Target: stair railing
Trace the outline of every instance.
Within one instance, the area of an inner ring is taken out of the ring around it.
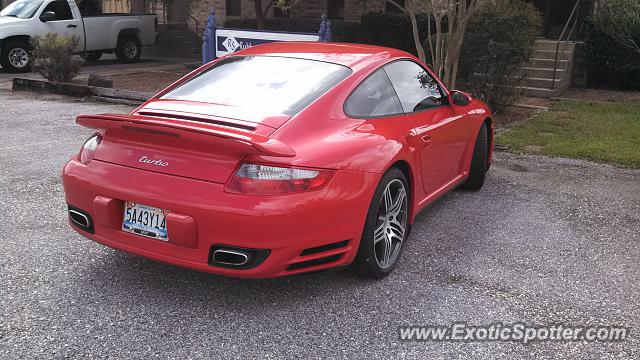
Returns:
[[[186,12],[189,17],[194,23],[196,39],[197,40],[196,43],[200,40],[199,25],[199,23],[196,17],[192,15],[190,9],[185,9]]]
[[[553,73],[552,82],[552,89],[556,89],[556,80],[558,67],[559,57],[560,45],[565,34],[570,24],[576,15],[578,11],[577,11],[582,0],[577,0],[568,19],[560,35],[556,44],[555,56]],[[574,30],[578,22],[577,17],[571,28],[564,41],[567,46]]]

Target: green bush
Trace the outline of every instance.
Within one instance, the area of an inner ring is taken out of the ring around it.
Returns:
[[[524,65],[528,63],[536,39],[540,34],[542,22],[541,15],[532,5],[521,0],[516,0],[509,3],[502,3],[484,6],[470,19],[461,52],[459,63],[458,86],[470,92],[475,96],[487,102],[494,111],[499,111],[513,104],[521,94],[517,87],[523,80],[522,69]]]
[[[624,38],[635,42],[636,46],[640,46],[640,2],[625,0],[611,0],[600,4],[598,10],[587,23],[586,60],[589,70],[590,85],[597,87],[603,87],[630,90],[640,90],[640,49],[636,50],[625,44]]]
[[[74,50],[78,46],[79,39],[76,37],[61,37],[54,33],[49,33],[42,37],[35,37],[32,41],[32,53],[33,61],[32,68],[43,76],[48,80],[57,82],[64,81],[71,81],[79,72],[83,61],[77,56],[73,56]]]
[[[406,15],[401,13],[392,13],[370,12],[361,17],[361,22],[358,34],[358,42],[366,44],[385,46],[403,50],[416,55],[416,50],[410,21]],[[424,38],[427,31],[427,16],[424,14],[416,14],[418,28],[422,38]]]
[[[265,26],[266,30],[278,31],[295,32],[318,33],[320,26],[320,20],[313,21],[312,19],[294,19],[285,18],[281,19],[265,19]],[[333,37],[332,41],[343,42],[357,42],[357,35],[359,26],[357,23],[338,20],[331,20],[331,28]],[[225,21],[224,28],[251,29],[256,29],[256,19],[230,19]]]

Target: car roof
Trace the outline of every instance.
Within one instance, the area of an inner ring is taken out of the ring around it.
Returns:
[[[352,68],[386,62],[393,59],[400,58],[414,57],[408,53],[400,50],[385,47],[361,44],[324,42],[274,42],[251,47],[235,53],[233,55],[244,56],[254,55],[271,56],[280,56],[329,62],[338,64]]]

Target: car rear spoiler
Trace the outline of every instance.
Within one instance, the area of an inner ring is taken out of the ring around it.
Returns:
[[[291,147],[281,141],[264,136],[236,130],[208,123],[202,123],[173,119],[159,119],[151,117],[123,114],[101,114],[97,115],[81,115],[77,117],[76,122],[84,127],[107,130],[112,129],[141,130],[152,133],[163,133],[170,136],[206,135],[215,138],[230,140],[238,144],[243,144],[247,153],[279,157],[295,157],[296,153]],[[178,130],[178,132],[171,132],[171,130]]]

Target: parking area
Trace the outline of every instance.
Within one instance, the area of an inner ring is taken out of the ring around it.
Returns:
[[[639,358],[640,288],[640,172],[582,161],[497,153],[484,188],[477,193],[454,191],[418,215],[397,270],[383,281],[362,280],[344,271],[268,280],[245,280],[224,278],[176,268],[112,250],[77,235],[66,223],[66,207],[59,175],[63,165],[78,149],[91,132],[76,125],[73,118],[80,113],[123,112],[131,108],[46,95],[32,95],[0,90],[0,358],[203,358],[220,357],[303,358],[506,358]],[[534,325],[616,325],[632,328],[628,340],[619,343],[541,342],[525,345],[509,342],[405,342],[398,339],[400,325],[448,325],[454,322],[479,324],[523,322]]]
[[[98,61],[84,64],[79,74],[74,80],[77,84],[82,82],[86,84],[86,80],[90,74],[106,76],[122,74],[123,75],[153,70],[168,70],[183,69],[186,65],[190,68],[194,68],[199,65],[199,62],[193,59],[185,58],[173,58],[158,56],[155,54],[149,56],[143,55],[138,63],[126,64],[118,62],[113,54],[103,54],[102,58]],[[31,78],[42,79],[40,75],[34,72],[14,74],[5,72],[0,66],[0,90],[10,90],[12,86],[13,77]]]

